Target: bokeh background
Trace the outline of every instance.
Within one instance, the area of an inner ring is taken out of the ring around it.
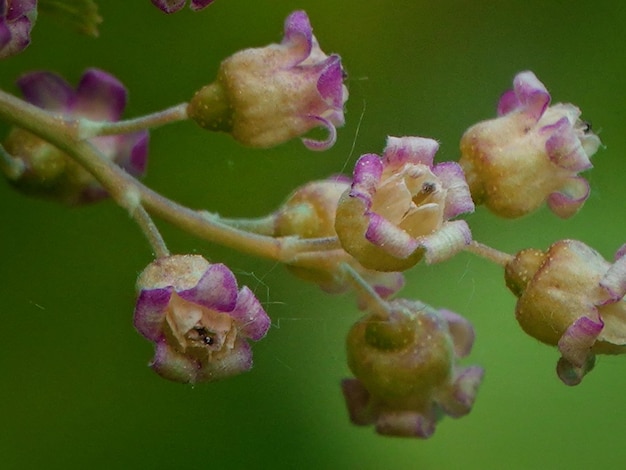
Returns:
[[[350,295],[334,297],[289,276],[282,267],[201,241],[165,224],[160,224],[173,252],[196,252],[228,264],[260,297],[274,322],[268,337],[256,345],[254,370],[228,381],[191,387],[163,381],[147,367],[153,347],[132,329],[135,277],[151,259],[151,251],[127,215],[110,201],[75,210],[22,196],[0,183],[0,299],[0,467],[4,469],[56,468],[199,468],[512,469],[616,467],[626,460],[626,357],[601,357],[595,370],[576,388],[561,385],[553,372],[559,353],[525,336],[514,321],[514,297],[504,289],[501,269],[466,253],[438,266],[418,266],[407,273],[408,285],[401,295],[458,311],[474,321],[478,337],[469,362],[483,365],[488,370],[472,414],[459,420],[444,419],[430,441],[384,438],[349,423],[338,385],[349,372],[345,363],[344,334],[360,315]],[[145,0],[101,0],[101,38],[89,40],[63,28],[41,15],[28,51],[0,64],[0,88],[16,93],[13,81],[21,73],[35,69],[55,70],[74,83],[86,67],[97,66],[117,75],[130,89],[129,118],[188,100],[195,90],[213,79],[220,60],[240,49],[280,41],[284,17],[295,9],[306,9],[324,51],[342,54],[351,93],[344,127],[334,148],[324,153],[309,152],[297,140],[268,151],[244,149],[226,135],[205,133],[192,123],[178,123],[152,132],[148,185],[185,204],[231,216],[258,216],[273,210],[292,189],[305,182],[349,169],[361,153],[382,151],[387,135],[422,135],[440,140],[439,160],[458,159],[458,140],[468,125],[494,116],[498,97],[519,70],[532,69],[551,91],[554,100],[577,103],[607,146],[594,157],[595,168],[587,174],[594,192],[582,211],[570,220],[560,221],[545,209],[519,221],[500,221],[481,208],[469,218],[475,238],[510,253],[531,246],[542,248],[561,238],[577,238],[593,246],[609,259],[625,240],[626,109],[625,96],[626,3],[615,1],[580,2],[529,0],[523,2],[308,0],[218,0],[204,11],[164,15]]]

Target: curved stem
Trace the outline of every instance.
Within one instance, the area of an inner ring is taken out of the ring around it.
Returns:
[[[86,139],[97,136],[123,134],[158,127],[167,124],[188,119],[187,110],[188,103],[182,103],[161,111],[133,119],[113,122],[103,121],[94,121],[84,118],[77,119],[77,139]]]
[[[296,237],[275,238],[247,232],[230,226],[216,219],[176,203],[162,196],[139,182],[114,163],[102,157],[90,143],[77,137],[77,121],[65,119],[63,115],[49,113],[0,90],[0,119],[25,129],[44,139],[59,148],[80,164],[98,180],[116,202],[134,217],[135,211],[141,206],[147,211],[200,238],[253,255],[288,263],[299,253],[310,251],[320,251],[339,246],[336,237],[317,239],[300,239]]]
[[[515,258],[513,256],[473,240],[470,244],[465,246],[464,250],[472,253],[499,265],[505,266]]]

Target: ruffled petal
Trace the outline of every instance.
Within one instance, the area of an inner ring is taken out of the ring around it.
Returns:
[[[389,221],[385,218],[375,213],[369,213],[369,222],[365,237],[368,241],[377,246],[392,256],[403,259],[411,255],[419,245],[418,241],[412,237],[408,233]]]
[[[177,293],[180,297],[188,301],[202,305],[209,308],[224,312],[230,312],[235,308],[237,300],[238,290],[237,282],[235,277],[228,267],[220,263],[210,265],[195,287]]]
[[[449,219],[461,214],[474,212],[475,208],[467,182],[463,171],[460,165],[455,162],[444,162],[433,167],[432,171],[442,182],[443,187],[447,190],[444,214],[444,219]]]
[[[549,126],[545,126],[541,131],[551,133],[545,144],[547,154],[550,161],[561,168],[577,172],[583,171],[592,168],[591,162],[571,124],[568,118],[564,116],[555,123]]]
[[[271,320],[264,310],[259,301],[248,287],[244,286],[238,294],[237,303],[233,311],[228,314],[239,323],[238,327],[241,334],[255,341],[262,339],[266,334],[271,324]]]
[[[575,214],[582,206],[588,197],[590,192],[590,188],[588,183],[584,178],[575,176],[567,179],[565,183],[558,192],[551,193],[547,199],[547,203],[550,209],[558,216],[562,218],[568,218]]]
[[[30,103],[41,108],[54,112],[66,113],[73,107],[76,99],[76,93],[72,88],[64,79],[57,75],[49,72],[34,72],[21,76],[16,82],[25,99]]]
[[[433,139],[418,137],[398,137],[388,136],[387,143],[383,153],[383,157],[390,166],[395,167],[400,166],[406,163],[422,164],[431,168],[433,164],[434,157],[439,147],[439,143]]]
[[[183,8],[185,4],[186,0],[151,0],[153,4],[162,11],[167,14],[175,13]]]
[[[165,317],[166,309],[170,300],[173,290],[171,286],[166,288],[142,290],[139,295],[134,312],[133,323],[138,332],[151,341],[157,341],[162,335],[163,322]]]
[[[419,245],[426,249],[425,260],[427,264],[435,263],[447,260],[459,252],[472,241],[471,231],[468,224],[463,220],[445,222],[442,227],[433,234],[429,236],[422,237],[419,242]]]
[[[579,318],[567,329],[558,342],[558,348],[564,358],[573,365],[577,367],[581,367],[585,365],[591,352],[591,349],[602,331],[604,324],[601,319],[595,321],[586,316]]]
[[[103,71],[96,69],[88,69],[83,75],[77,87],[77,99],[74,107],[73,112],[83,117],[95,120],[115,121],[119,120],[126,105],[127,93],[125,86],[118,79]]]

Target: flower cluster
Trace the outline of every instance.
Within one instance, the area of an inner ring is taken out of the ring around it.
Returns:
[[[567,385],[577,385],[594,365],[597,354],[626,354],[626,244],[619,249],[612,263],[579,240],[559,240],[543,251],[531,247],[511,256],[475,241],[467,221],[459,218],[482,204],[499,217],[514,218],[529,214],[545,204],[562,219],[577,213],[588,197],[591,186],[578,174],[592,167],[591,158],[602,144],[573,104],[552,104],[548,90],[531,71],[519,73],[499,101],[496,118],[473,125],[461,137],[459,162],[434,163],[440,143],[428,137],[388,137],[382,155],[367,153],[358,158],[351,178],[340,175],[307,183],[296,189],[276,211],[257,219],[230,219],[184,207],[153,192],[135,180],[146,171],[149,128],[189,118],[203,128],[230,133],[235,140],[250,147],[269,148],[300,136],[308,149],[325,150],[335,143],[348,95],[340,56],[322,52],[305,11],[295,11],[286,18],[282,43],[239,51],[222,62],[214,82],[198,90],[189,102],[139,118],[121,121],[128,94],[119,79],[99,69],[87,69],[75,88],[56,74],[40,71],[24,75],[16,82],[24,97],[23,101],[0,90],[0,118],[13,126],[0,146],[0,166],[12,185],[25,192],[51,198],[74,205],[114,195],[117,203],[127,208],[119,194],[134,196],[130,215],[146,235],[157,258],[139,275],[133,322],[138,332],[155,346],[150,368],[168,380],[191,384],[220,380],[249,370],[252,366],[251,342],[265,337],[272,321],[249,287],[240,288],[232,271],[224,264],[212,263],[200,255],[171,255],[150,215],[156,215],[208,240],[284,263],[290,272],[332,294],[355,290],[358,308],[367,312],[347,333],[347,361],[353,376],[341,383],[351,422],[358,425],[372,425],[383,435],[429,438],[442,416],[461,417],[470,412],[484,374],[482,367],[459,365],[473,347],[474,331],[469,321],[452,311],[435,309],[419,301],[394,298],[405,283],[403,272],[423,259],[429,264],[444,261],[466,249],[502,266],[507,287],[517,298],[515,316],[523,331],[560,351],[556,374]],[[0,59],[13,55],[27,46],[37,11],[36,0],[0,0]],[[164,13],[178,12],[187,4],[186,0],[151,0]],[[328,132],[324,141],[304,136],[319,126]],[[191,10],[205,9],[213,0],[190,0]]]
[[[51,198],[73,205],[95,201],[107,196],[107,192],[90,173],[61,150],[22,128],[13,128],[3,143],[6,150],[23,168],[19,175],[10,175],[12,184],[27,193]],[[53,113],[69,118],[86,118],[99,121],[116,121],[120,119],[127,100],[127,91],[119,80],[106,72],[96,69],[87,69],[75,89],[58,75],[48,72],[35,72],[24,75],[16,81],[27,102]],[[149,135],[146,129],[128,134],[94,137],[90,141],[103,157],[118,164],[132,175],[141,176],[146,170]]]

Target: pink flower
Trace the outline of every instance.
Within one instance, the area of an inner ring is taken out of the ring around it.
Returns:
[[[322,141],[303,139],[304,145],[315,150],[323,150],[332,146],[336,139],[336,127],[344,124],[343,106],[348,96],[340,57],[335,54],[328,56],[321,50],[311,28],[308,17],[304,11],[296,11],[286,19],[284,39],[281,44],[272,44],[263,48],[248,49],[239,52],[222,62],[215,82],[202,88],[192,99],[188,108],[188,115],[201,126],[210,130],[227,132],[244,145],[255,147],[271,147],[301,135],[318,126],[326,128],[329,137]]]
[[[134,325],[143,336],[155,343],[155,356],[150,366],[161,376],[172,381],[191,383],[219,380],[249,370],[252,365],[252,353],[246,339],[259,340],[265,336],[270,325],[270,319],[252,292],[246,287],[239,289],[233,273],[224,264],[211,264],[199,255],[174,255],[154,261],[141,274],[137,282],[138,298],[134,315]]]
[[[382,158],[374,154],[363,155],[355,165],[352,187],[345,191],[338,205],[335,227],[343,248],[367,268],[383,271],[400,271],[411,267],[425,256],[428,262],[437,262],[452,256],[471,241],[471,234],[466,221],[449,221],[457,215],[473,211],[474,207],[461,167],[452,161],[434,165],[433,160],[439,144],[434,140],[420,137],[389,137]]]
[[[30,43],[30,34],[37,17],[37,0],[0,0],[0,59],[6,58],[17,54],[26,48]]]
[[[69,204],[77,204],[95,201],[107,196],[106,192],[94,177],[59,149],[23,129],[13,128],[4,143],[5,148],[13,157],[22,161],[24,172],[12,182],[19,188],[30,193],[59,200]],[[97,69],[88,69],[82,76],[75,90],[61,76],[48,72],[35,72],[24,75],[16,81],[26,101],[53,113],[73,118],[84,117],[92,120],[116,121],[121,118],[127,99],[127,93],[123,84],[112,75]],[[103,156],[115,162],[134,176],[141,176],[146,170],[149,135],[146,130],[128,134],[96,137],[89,140]]]
[[[338,202],[342,194],[351,187],[349,178],[339,175],[324,180],[309,182],[299,188],[288,198],[275,215],[274,237],[297,236],[302,239],[336,237],[335,226],[335,216]],[[317,252],[316,262],[308,266],[304,266],[300,263],[286,264],[287,269],[296,276],[319,285],[327,293],[343,293],[351,287],[346,271],[342,267],[342,263],[347,263],[362,276],[363,280],[369,284],[380,297],[387,298],[399,291],[404,286],[404,276],[398,272],[380,272],[364,268],[351,256],[340,248],[335,250],[328,250]]]
[[[457,365],[458,359],[469,354],[474,340],[473,328],[469,322],[455,313],[444,310],[438,311],[420,302],[400,299],[387,302],[388,318],[381,318],[380,312],[369,314],[354,325],[349,333],[347,341],[348,363],[356,378],[343,380],[342,387],[351,420],[356,425],[374,424],[377,432],[384,435],[427,438],[434,433],[436,424],[444,414],[454,417],[460,417],[470,412],[483,376],[483,369],[477,366],[461,367]]]
[[[518,298],[516,309],[516,317],[524,332],[547,344],[557,346],[562,356],[557,367],[558,376],[566,385],[577,385],[595,364],[595,354],[626,354],[626,272],[626,244],[619,249],[612,264],[604,260],[600,254],[580,241],[572,240],[562,240],[555,243],[545,252],[534,249],[522,250],[506,267],[506,281],[509,288]]]
[[[590,125],[580,120],[580,110],[572,104],[556,104],[548,107],[551,97],[544,86],[532,72],[526,71],[517,75],[514,80],[514,88],[503,94],[498,105],[498,118],[476,124],[467,130],[461,141],[461,158],[459,162],[465,171],[474,201],[478,204],[484,204],[497,215],[509,218],[519,217],[535,210],[547,201],[549,208],[560,217],[566,218],[577,212],[588,197],[589,185],[578,173],[592,167],[590,159],[601,144],[599,138],[590,130]]]

